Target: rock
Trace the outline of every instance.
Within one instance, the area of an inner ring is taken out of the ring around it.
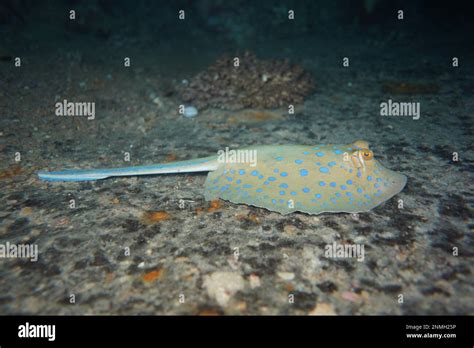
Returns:
[[[154,97],[152,100],[152,102],[158,106],[158,108],[162,108],[163,107],[163,103],[161,99],[158,97]]]
[[[294,279],[295,275],[294,273],[290,272],[278,272],[277,275],[282,279],[287,281],[292,280]]]
[[[354,292],[348,291],[346,291],[341,294],[341,297],[346,300],[351,302],[358,303],[363,301],[363,297],[360,295]]]
[[[23,207],[20,212],[19,215],[22,217],[26,217],[31,215],[32,213],[32,208],[30,207]]]
[[[204,286],[206,289],[209,296],[210,297],[216,300],[217,303],[222,307],[226,307],[234,294],[239,291],[244,289],[245,283],[243,278],[239,274],[231,272],[215,272],[210,275],[204,277]]]
[[[336,313],[333,307],[330,303],[319,303],[307,314],[312,315],[336,315]]]
[[[295,226],[291,225],[285,225],[283,229],[285,233],[291,236],[295,236],[298,231],[298,230]]]
[[[249,277],[250,286],[253,290],[254,289],[260,286],[261,284],[259,276],[258,276],[255,274],[251,274]]]

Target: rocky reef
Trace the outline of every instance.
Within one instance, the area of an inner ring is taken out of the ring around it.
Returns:
[[[311,92],[314,88],[314,83],[311,75],[299,66],[290,64],[287,60],[260,60],[252,52],[246,52],[242,55],[233,57],[223,56],[205,70],[199,73],[188,82],[179,87],[179,92],[182,102],[190,103],[201,109],[211,107],[234,110],[246,108],[271,108],[286,107],[290,104],[297,104],[302,102]],[[238,66],[236,66],[236,58],[238,58]]]

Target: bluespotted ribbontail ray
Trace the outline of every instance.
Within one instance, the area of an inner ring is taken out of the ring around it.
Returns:
[[[376,160],[366,141],[359,140],[351,144],[309,146],[303,145],[269,145],[245,148],[249,151],[255,151],[257,160],[254,167],[249,162],[221,161],[217,155],[199,159],[162,164],[111,169],[69,170],[54,172],[38,172],[39,179],[50,181],[83,181],[104,179],[109,177],[176,173],[209,172],[205,184],[204,196],[206,200],[222,199],[233,203],[250,205],[285,214],[298,211],[314,215],[326,212],[335,213],[339,212],[352,213],[367,212],[391,198],[403,189],[407,180],[405,175],[388,169]]]

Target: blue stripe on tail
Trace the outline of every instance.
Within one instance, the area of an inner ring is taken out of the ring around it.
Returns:
[[[98,180],[107,178],[110,175],[98,175],[103,171],[99,170],[92,170],[88,171],[84,170],[64,170],[66,171],[46,172],[38,172],[38,177],[42,180],[53,182],[58,181],[70,181],[68,182],[83,181]],[[84,172],[89,172],[89,176]],[[95,174],[91,172],[97,172]]]
[[[49,172],[41,171],[37,173],[39,178],[46,181],[55,182],[59,181],[68,182],[99,180],[116,176],[123,176],[146,175],[172,173],[181,173],[207,171],[214,170],[212,164],[215,157],[208,157],[199,159],[170,163],[150,165],[148,166],[136,166],[120,168],[91,169],[77,170],[68,170]],[[209,165],[205,166],[207,162]]]

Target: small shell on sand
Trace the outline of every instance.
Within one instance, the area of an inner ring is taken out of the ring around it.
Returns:
[[[194,117],[198,115],[198,111],[196,107],[192,106],[188,106],[184,108],[183,116],[191,118]]]

